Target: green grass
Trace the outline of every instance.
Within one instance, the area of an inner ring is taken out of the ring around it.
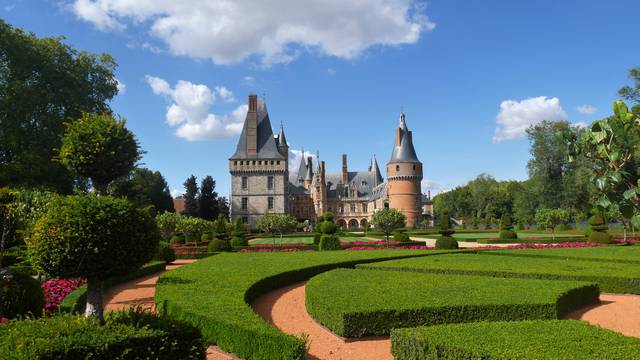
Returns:
[[[160,312],[167,312],[170,316],[188,322],[199,328],[207,342],[218,345],[224,350],[246,359],[302,359],[305,355],[305,342],[301,339],[284,334],[268,324],[253,311],[249,304],[259,296],[271,290],[299,281],[307,279],[319,273],[339,267],[349,267],[359,263],[378,261],[397,258],[438,254],[438,251],[394,250],[373,250],[371,251],[343,251],[287,253],[226,253],[207,258],[190,265],[163,274],[157,284],[155,300]]]
[[[629,360],[637,359],[640,352],[640,339],[624,336],[614,332],[589,325],[585,321],[565,320],[545,321],[504,322],[483,322],[463,324],[454,324],[393,330],[391,336],[393,356],[397,360],[450,359],[478,360],[483,359],[499,360],[516,359],[603,359]]]
[[[603,292],[640,294],[640,269],[637,265],[624,263],[598,262],[583,260],[506,256],[485,255],[481,254],[453,254],[417,259],[409,259],[397,260],[358,266],[365,268],[385,270],[400,270],[418,272],[481,275],[500,277],[540,278],[545,279],[572,280],[597,282]]]
[[[480,239],[499,238],[499,232],[483,232],[481,233],[454,233],[452,236],[459,239]],[[539,232],[535,233],[529,232],[518,232],[518,237],[523,239],[530,238],[552,238],[552,234]],[[570,237],[574,237],[581,236],[576,234],[566,233],[556,233],[555,236],[557,238]]]
[[[290,237],[288,238],[275,238],[275,244],[280,244],[284,245],[289,244],[296,244],[303,243],[308,245],[313,243],[313,237]],[[367,242],[373,241],[362,237],[346,236],[341,236],[340,239],[341,242]],[[249,241],[249,244],[274,244],[274,238],[257,238]]]
[[[371,335],[388,335],[392,328],[410,327],[448,323],[483,321],[539,319],[557,319],[577,307],[597,303],[599,294],[597,285],[584,282],[505,278],[478,276],[432,274],[408,274],[404,272],[365,270],[339,269],[323,273],[311,279],[306,285],[306,308],[315,319],[338,335],[345,337],[359,337]]]
[[[573,259],[580,260],[600,261],[637,264],[640,263],[640,246],[608,246],[604,247],[576,248],[529,249],[515,250],[500,250],[483,252],[483,254],[499,255],[518,256],[533,257]]]

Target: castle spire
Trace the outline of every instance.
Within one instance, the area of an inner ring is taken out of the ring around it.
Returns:
[[[395,142],[390,163],[400,162],[409,163],[416,163],[420,162],[416,154],[412,139],[412,132],[408,128],[406,124],[405,114],[401,111],[400,117],[399,126],[396,130]]]
[[[375,154],[374,154],[372,158],[370,168],[369,166],[369,171],[373,173],[374,173],[374,187],[384,182],[384,180],[382,176],[376,159]]]

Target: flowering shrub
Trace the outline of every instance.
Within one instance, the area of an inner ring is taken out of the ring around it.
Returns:
[[[616,238],[612,240],[614,244],[615,243],[617,244],[630,243],[640,243],[640,239],[636,238],[627,237],[627,239],[626,240],[621,238]]]
[[[348,250],[401,250],[432,250],[435,248],[427,246],[422,245],[406,245],[402,246],[356,246],[345,249]]]
[[[57,310],[59,305],[66,296],[73,291],[86,283],[86,280],[78,278],[66,279],[52,278],[41,283],[41,286],[43,290],[45,299],[45,310],[47,314],[52,314]]]
[[[301,243],[288,243],[286,244],[249,244],[250,249],[251,248],[264,248],[283,247],[291,247],[306,246],[309,244]]]
[[[341,242],[341,245],[348,245],[346,246],[352,245],[357,246],[378,245],[392,245],[400,243],[397,241],[391,240],[389,241],[379,240],[377,241],[361,241],[345,242]]]

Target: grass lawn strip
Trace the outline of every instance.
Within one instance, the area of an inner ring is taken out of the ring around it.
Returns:
[[[301,281],[323,272],[339,267],[351,267],[357,264],[405,257],[420,256],[442,253],[434,250],[376,250],[372,251],[352,251],[281,253],[227,253],[204,259],[191,265],[163,274],[157,284],[155,301],[160,312],[166,312],[173,317],[187,322],[199,328],[207,342],[218,345],[224,350],[245,359],[303,359],[305,355],[305,344],[302,339],[286,335],[267,323],[254,312],[249,305],[254,299],[267,292],[294,282]]]
[[[499,277],[537,278],[542,279],[587,281],[597,283],[602,292],[640,294],[640,267],[634,264],[586,261],[582,260],[508,256],[494,256],[478,254],[448,254],[434,257],[387,261],[374,264],[359,265],[358,267],[371,269],[453,274],[481,275]]]
[[[598,303],[599,291],[597,285],[587,282],[505,278],[478,276],[431,274],[408,274],[404,272],[344,269],[337,269],[316,276],[306,283],[306,307],[311,316],[338,335],[345,337],[355,337],[388,335],[392,328],[409,327],[424,325],[481,321],[540,319],[558,319],[568,312],[582,306]]]
[[[308,237],[294,237],[282,238],[282,242],[280,238],[275,238],[275,243],[273,238],[258,238],[250,240],[248,244],[255,245],[263,245],[280,244],[284,245],[291,244],[313,244],[313,237],[312,236]],[[373,241],[363,237],[344,236],[340,236],[340,241],[344,243],[359,242],[370,242]]]
[[[640,264],[640,246],[607,246],[605,247],[577,248],[566,249],[564,248],[540,249],[504,250],[489,251],[483,252],[483,254],[498,255],[534,257],[573,259],[578,260],[599,261],[636,264]]]
[[[579,321],[571,320],[536,320],[534,321],[502,322],[485,322],[443,325],[393,330],[391,334],[392,352],[396,360],[451,359],[479,360],[484,359],[498,360],[517,359],[605,359],[628,360],[637,359],[640,352],[640,339],[629,337]]]

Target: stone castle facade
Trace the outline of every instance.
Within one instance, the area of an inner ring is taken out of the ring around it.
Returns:
[[[283,128],[274,136],[266,104],[255,95],[249,95],[248,111],[235,153],[229,158],[229,168],[231,176],[231,220],[239,218],[254,227],[261,216],[267,213],[289,214],[301,221],[307,220],[313,225],[321,214],[328,212],[334,213],[336,223],[342,228],[366,228],[375,212],[384,208],[395,208],[407,216],[407,227],[418,227],[425,218],[429,223],[433,217],[430,196],[421,194],[421,181],[423,177],[423,164],[417,157],[413,144],[412,133],[406,125],[405,114],[401,113],[398,127],[395,131],[394,144],[391,159],[386,165],[387,181],[383,177],[374,155],[366,171],[349,171],[347,155],[342,155],[342,170],[338,173],[326,173],[325,162],[317,158],[315,164],[311,157],[304,158],[296,165],[297,171],[289,174],[289,148]]]

